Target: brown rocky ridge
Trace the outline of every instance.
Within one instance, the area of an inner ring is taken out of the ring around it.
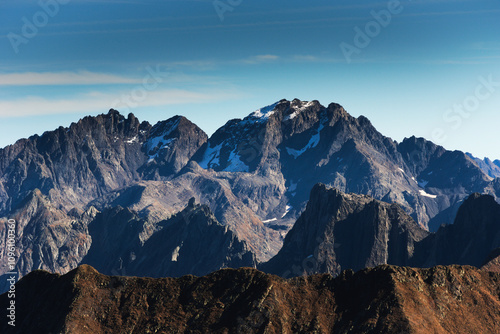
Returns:
[[[349,270],[334,278],[328,274],[321,274],[287,280],[249,268],[221,270],[203,277],[187,276],[179,278],[146,278],[105,276],[86,264],[64,275],[54,274],[39,270],[26,275],[16,286],[16,300],[17,310],[16,327],[9,326],[6,321],[0,322],[0,332],[5,333],[255,333],[494,333],[500,332],[500,274],[477,269],[469,266],[440,266],[429,269],[418,269],[385,265],[354,272]],[[4,293],[0,298],[0,305],[6,305],[8,298]]]

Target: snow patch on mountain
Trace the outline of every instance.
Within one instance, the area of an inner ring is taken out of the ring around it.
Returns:
[[[155,151],[157,152],[158,151],[162,149],[167,148],[169,144],[176,140],[176,138],[173,138],[165,139],[162,137],[157,137],[150,139],[146,144],[148,154],[150,154]]]
[[[169,147],[171,143],[175,141],[177,139],[175,138],[171,138],[166,140],[161,139],[156,141],[156,146],[153,146],[153,149],[148,151],[149,158],[148,162],[152,161],[158,157],[160,151]]]
[[[135,136],[134,137],[130,139],[125,141],[125,143],[126,143],[130,144],[138,142],[138,137],[137,135]]]
[[[222,142],[221,144],[214,146],[216,147],[211,147],[209,143],[208,147],[204,153],[203,159],[199,162],[199,166],[205,169],[211,168],[215,166],[219,166],[220,162],[220,151],[222,147]]]
[[[437,198],[437,195],[433,195],[429,194],[426,192],[424,191],[426,190],[419,190],[420,195],[426,197],[434,199]]]
[[[288,205],[286,205],[285,213],[280,217],[283,218],[284,218],[292,208],[292,205],[291,207],[288,203]]]
[[[236,149],[231,152],[229,157],[228,160],[228,165],[224,170],[224,171],[231,172],[249,172],[249,167],[242,161],[240,156],[236,151]]]
[[[158,152],[160,150],[167,147],[174,139],[167,138],[177,127],[179,123],[179,119],[174,119],[163,122],[158,122],[151,130],[151,136],[144,144],[147,154],[151,156]]]
[[[292,156],[296,159],[308,150],[317,146],[320,141],[320,133],[324,126],[321,122],[320,124],[317,133],[312,136],[306,146],[301,149],[302,150],[297,150],[290,148],[286,147],[287,153]]]
[[[275,113],[275,108],[278,104],[279,102],[275,103],[260,109],[254,112],[245,118],[241,124],[254,123],[254,122],[261,123],[266,122],[269,118],[269,117]]]
[[[286,121],[293,119],[298,116],[301,112],[312,106],[315,103],[313,102],[307,102],[299,106],[293,106],[290,108],[294,111],[283,119]]]
[[[176,262],[178,259],[180,249],[182,245],[181,243],[181,245],[176,247],[172,253],[171,261],[174,262]]]

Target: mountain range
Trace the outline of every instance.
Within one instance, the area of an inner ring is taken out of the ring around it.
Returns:
[[[76,123],[21,140],[0,150],[0,216],[16,219],[18,241],[16,269],[22,277],[37,268],[64,274],[84,263],[90,264],[106,274],[163,277],[190,274],[203,275],[221,268],[240,266],[278,269],[300,275],[294,267],[317,250],[319,270],[337,275],[345,268],[357,269],[384,263],[421,266],[452,262],[481,266],[486,259],[494,266],[499,218],[495,200],[500,197],[500,178],[493,178],[483,163],[460,151],[449,151],[422,138],[409,137],[399,143],[379,133],[365,116],[352,117],[338,104],[323,106],[317,101],[295,101],[282,100],[253,112],[243,119],[230,120],[210,137],[185,117],[177,116],[153,125],[139,121],[132,113],[125,117],[115,110],[95,117],[86,117]],[[8,271],[5,243],[8,223],[3,219],[0,223],[0,275]],[[474,240],[466,253],[443,251],[441,244],[461,245],[468,240]],[[479,222],[485,226],[476,231],[472,212],[484,212],[491,214]],[[292,250],[297,243],[301,245],[300,255]]]
[[[500,160],[497,160],[499,159],[493,161],[486,157],[485,159],[481,159],[474,157],[471,153],[467,153],[468,156],[477,163],[480,168],[488,175],[491,177],[496,178],[500,177]]]

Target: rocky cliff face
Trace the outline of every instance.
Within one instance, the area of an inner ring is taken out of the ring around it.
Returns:
[[[342,270],[349,269],[358,270],[364,268],[389,263],[397,265],[407,265],[414,254],[415,244],[425,238],[429,234],[424,230],[396,204],[388,204],[374,199],[365,195],[345,194],[335,189],[328,189],[324,184],[318,184],[313,189],[306,209],[285,238],[283,247],[275,257],[260,266],[261,270],[285,277],[289,277],[320,272],[327,272],[337,276]]]
[[[69,210],[74,206],[83,206],[90,200],[111,190],[125,186],[139,179],[138,169],[147,159],[141,151],[140,141],[144,141],[151,126],[147,123],[140,123],[131,113],[127,119],[112,109],[107,115],[85,118],[67,128],[60,127],[56,130],[18,141],[17,143],[0,150],[0,170],[1,178],[0,209],[3,215],[7,215],[11,210],[15,210],[31,191],[38,189],[54,203]]]
[[[4,215],[17,208],[18,204],[33,190],[38,189],[54,203],[67,211],[74,207],[83,208],[90,201],[117,189],[129,186],[143,179],[170,178],[185,166],[194,153],[206,142],[207,136],[203,131],[183,117],[177,116],[152,126],[146,122],[141,123],[132,113],[126,118],[113,109],[108,114],[85,118],[67,128],[61,127],[54,131],[49,131],[40,136],[34,136],[0,150],[0,212]]]
[[[99,214],[89,225],[89,232],[92,236],[93,241],[88,253],[81,263],[90,264],[100,271],[107,274],[155,277],[176,277],[188,274],[204,275],[222,268],[256,267],[256,258],[249,250],[245,242],[240,241],[234,233],[220,224],[207,206],[194,204],[194,197],[185,209],[169,219],[155,224],[144,219],[139,218],[129,210],[118,207]]]
[[[418,269],[384,266],[363,270],[357,273],[348,270],[335,279],[327,274],[287,280],[248,268],[222,270],[203,277],[185,276],[181,278],[164,278],[160,279],[110,276],[100,274],[90,266],[82,266],[63,276],[36,270],[17,283],[16,303],[18,311],[15,328],[9,327],[6,321],[0,323],[1,333],[113,333],[117,332],[138,333],[160,332],[173,333],[193,332],[206,333],[396,333],[493,333],[500,331],[500,274],[490,273],[470,267],[455,266]],[[0,304],[5,305],[8,300],[6,294],[0,296]]]
[[[414,259],[419,262],[419,266],[432,266],[438,264],[464,264],[473,265],[477,267],[483,266],[495,249],[500,248],[500,206],[492,196],[481,195],[476,193],[471,195],[463,204],[458,211],[454,224],[441,227],[436,233],[431,235],[419,245],[417,245],[417,251],[420,255]]]
[[[87,223],[94,218],[95,211],[90,209],[86,212],[78,213],[76,217],[67,214],[54,206],[37,188],[28,195],[24,201],[20,203],[19,208],[11,216],[16,222],[15,226],[16,242],[16,271],[22,276],[35,269],[44,269],[52,272],[65,273],[75,268],[86,254],[90,247],[92,239],[88,232]],[[0,221],[0,273],[9,272],[7,264],[7,250],[5,243],[7,239],[6,221]],[[6,291],[6,283],[5,276],[1,276],[0,291]]]
[[[500,247],[500,205],[489,195],[472,194],[460,207],[454,224],[444,226],[435,233],[429,233],[423,229],[396,204],[391,205],[363,195],[346,194],[318,183],[313,189],[306,209],[284,240],[284,245],[277,255],[267,262],[260,265],[260,270],[286,277],[297,276],[319,272],[327,272],[337,276],[343,269],[359,269],[385,264],[405,266],[428,267],[437,265],[464,264],[480,267],[487,264],[489,268],[494,268]]]

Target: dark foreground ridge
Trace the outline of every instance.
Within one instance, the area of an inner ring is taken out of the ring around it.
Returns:
[[[465,266],[440,266],[429,269],[418,269],[385,265],[356,272],[346,271],[336,278],[328,274],[315,275],[287,280],[249,268],[221,270],[203,277],[187,276],[179,278],[146,278],[105,276],[86,264],[64,275],[59,275],[37,270],[24,277],[16,286],[16,303],[18,311],[15,329],[1,321],[0,333],[264,333],[500,333],[500,274]],[[7,294],[0,295],[0,305],[7,305]]]

